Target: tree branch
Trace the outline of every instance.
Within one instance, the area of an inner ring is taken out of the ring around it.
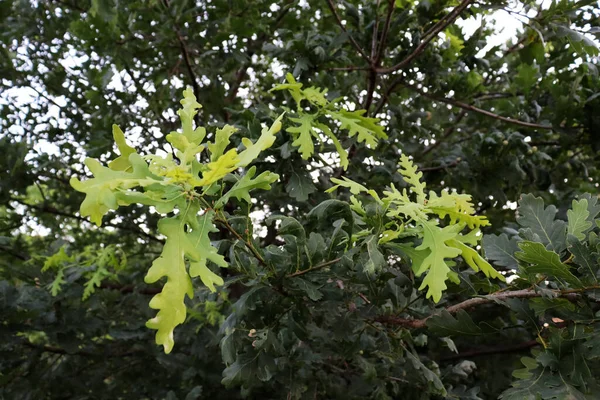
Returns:
[[[343,24],[339,15],[336,10],[333,0],[326,0],[328,5],[338,24],[342,28],[343,32],[347,34],[349,39],[354,47],[361,56],[370,66],[371,60],[355,40],[348,32]]]
[[[451,314],[456,314],[458,311],[468,309],[480,305],[512,298],[520,298],[524,299],[542,297],[542,293],[531,289],[522,289],[522,290],[499,292],[486,296],[470,298],[460,303],[448,307],[444,310]],[[440,313],[437,313],[424,318],[415,320],[402,318],[394,316],[382,316],[375,319],[379,322],[401,326],[408,328],[416,329],[425,327],[429,318]],[[555,296],[571,299],[576,298],[578,294],[586,291],[600,289],[600,285],[596,285],[577,289],[552,290]]]
[[[463,0],[460,4],[451,11],[448,15],[443,18],[426,33],[425,37],[413,52],[397,64],[391,67],[378,69],[377,73],[384,74],[393,72],[403,68],[410,64],[410,63],[424,51],[427,46],[441,31],[454,22],[454,21],[470,4],[474,0]]]
[[[423,172],[431,172],[448,169],[449,168],[453,168],[457,166],[461,161],[462,160],[458,157],[455,161],[451,162],[451,163],[433,167],[422,167],[418,168],[418,171]]]
[[[392,15],[395,8],[395,0],[388,0],[388,10],[385,21],[384,26],[378,48],[377,53],[374,60],[374,65],[378,65],[382,58],[384,52],[385,46],[391,23]]]
[[[548,130],[553,130],[552,126],[526,122],[508,117],[501,116],[486,110],[458,101],[441,97],[437,97],[423,91],[415,86],[407,84],[403,84],[404,87],[416,92],[422,96],[431,99],[431,100],[447,104],[469,111],[475,112],[499,120],[516,125],[530,128]]]

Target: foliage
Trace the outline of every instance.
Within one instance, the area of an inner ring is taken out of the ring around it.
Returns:
[[[0,399],[59,399],[335,398],[346,399],[598,399],[600,212],[598,36],[600,8],[590,1],[337,1],[96,1],[0,1],[0,172]],[[505,42],[497,34],[502,29],[515,34]],[[175,103],[185,89],[181,110]]]

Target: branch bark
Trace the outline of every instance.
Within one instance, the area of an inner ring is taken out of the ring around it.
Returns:
[[[448,307],[444,310],[451,314],[455,314],[461,310],[465,310],[476,306],[504,300],[512,298],[520,298],[524,299],[542,297],[542,293],[536,291],[531,289],[521,289],[523,290],[500,292],[482,297],[475,297],[454,305]],[[407,319],[394,316],[382,316],[375,319],[379,322],[415,329],[426,327],[427,320],[438,313],[426,317],[421,319]],[[570,299],[574,299],[581,293],[586,291],[600,289],[600,286],[596,285],[578,289],[556,290],[551,291],[557,296]]]

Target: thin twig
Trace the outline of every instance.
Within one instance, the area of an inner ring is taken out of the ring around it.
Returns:
[[[376,55],[373,63],[377,66],[382,59],[391,23],[392,15],[395,8],[395,0],[388,0],[388,10],[385,21],[384,26]]]
[[[509,123],[529,128],[549,130],[553,130],[553,126],[532,123],[498,115],[489,111],[458,101],[443,97],[439,97],[427,93],[415,86],[407,84],[403,84],[402,86],[418,93],[422,96],[441,103],[449,104],[462,109],[478,113],[499,120]]]
[[[449,168],[453,168],[457,166],[461,161],[461,160],[462,159],[458,158],[456,160],[448,164],[446,164],[434,167],[424,167],[418,168],[418,171],[423,172],[431,172],[448,169]]]
[[[371,64],[371,60],[352,36],[348,32],[345,27],[342,23],[341,19],[332,0],[326,0],[328,5],[338,24],[340,26],[344,33],[346,33],[350,41],[354,47],[361,56],[369,64]]]
[[[409,64],[424,51],[428,44],[443,30],[448,26],[453,23],[456,18],[466,9],[473,0],[463,0],[460,4],[451,11],[447,16],[443,18],[427,33],[425,37],[413,52],[394,66],[387,68],[381,68],[376,72],[383,74],[387,74],[396,71],[405,67]]]
[[[262,265],[267,266],[266,262],[262,256],[254,246],[249,240],[245,240],[227,221],[224,216],[215,218],[215,221],[220,223],[231,233],[239,240],[246,245],[246,247],[250,250],[253,255]]]
[[[455,120],[452,125],[447,128],[446,129],[441,137],[432,144],[424,149],[420,156],[424,156],[436,148],[446,139],[453,134],[456,129],[457,124],[463,119],[466,114],[466,110],[462,109],[457,116]]]
[[[337,258],[332,260],[331,260],[317,265],[310,268],[293,273],[286,276],[287,278],[291,278],[303,275],[310,272],[321,269],[334,264],[340,261],[341,259],[342,258]]]

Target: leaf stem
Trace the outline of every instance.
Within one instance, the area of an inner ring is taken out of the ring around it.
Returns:
[[[250,240],[245,240],[228,222],[225,217],[221,211],[221,216],[215,218],[215,221],[220,223],[232,234],[239,240],[244,243],[249,250],[250,250],[253,255],[263,266],[267,266],[266,262],[262,256],[254,246]]]

